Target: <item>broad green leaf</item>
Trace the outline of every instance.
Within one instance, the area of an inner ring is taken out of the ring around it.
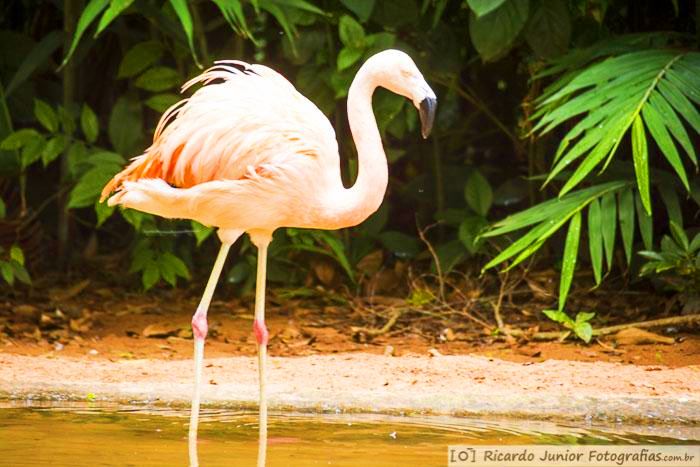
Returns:
[[[603,243],[601,217],[600,206],[600,202],[596,199],[591,202],[588,209],[588,227],[589,251],[596,285],[599,285],[602,279],[603,255]]]
[[[10,248],[10,258],[15,261],[21,265],[24,265],[25,261],[24,253],[20,247],[16,245],[12,245]]]
[[[601,221],[603,237],[603,243],[608,270],[611,270],[615,244],[617,221],[617,205],[614,193],[607,193],[601,199]]]
[[[52,133],[58,131],[58,119],[56,113],[50,105],[43,101],[39,99],[34,99],[34,114],[36,118],[41,124],[45,128]]]
[[[566,302],[576,267],[581,227],[581,214],[578,210],[570,222],[565,244],[564,252],[562,262],[562,267],[560,280],[558,310],[564,310]]]
[[[435,253],[440,264],[440,270],[442,274],[448,274],[465,258],[466,252],[463,244],[458,240],[453,240],[440,244],[435,247]],[[434,263],[432,266],[432,271],[436,272],[437,268]]]
[[[172,270],[176,274],[174,275],[187,279],[191,276],[190,275],[189,270],[185,264],[180,258],[169,252],[166,252],[161,255],[160,260],[161,264],[166,265],[168,269]]]
[[[363,235],[374,236],[378,235],[385,227],[388,221],[389,213],[388,203],[383,203],[378,210],[357,227],[357,231]]]
[[[626,259],[629,265],[632,257],[632,249],[634,237],[635,216],[634,197],[631,189],[618,192],[618,211],[621,235]]]
[[[689,190],[689,185],[686,172],[677,150],[664,124],[662,116],[659,113],[652,105],[645,105],[642,109],[642,116],[646,125],[663,154],[675,171],[686,189]]]
[[[639,229],[645,249],[650,250],[653,248],[653,226],[652,217],[643,206],[639,195],[634,197],[637,210],[637,216]]]
[[[586,343],[590,342],[593,334],[593,330],[591,324],[587,322],[578,322],[574,324],[573,330],[576,335]]]
[[[6,216],[6,206],[1,197],[0,199],[0,219],[4,219]]]
[[[99,198],[101,192],[105,185],[115,174],[121,170],[121,165],[102,164],[87,171],[69,193],[68,208],[78,208],[92,206]]]
[[[87,142],[92,143],[96,141],[99,131],[99,123],[96,115],[92,109],[86,104],[84,104],[81,113],[81,119],[80,117],[82,131],[86,138]]]
[[[201,68],[201,66],[199,62],[194,48],[193,37],[193,21],[188,6],[188,2],[185,0],[169,0],[169,1],[180,21],[184,32],[186,36],[189,47],[196,65]]]
[[[482,242],[478,237],[481,231],[488,225],[488,221],[484,217],[476,215],[477,216],[468,216],[464,218],[459,227],[458,235],[460,240],[466,249],[472,254],[477,253]]]
[[[344,70],[350,67],[358,61],[362,56],[364,52],[362,49],[357,49],[349,47],[344,47],[340,52],[337,57],[337,69],[340,71]]]
[[[578,312],[576,315],[574,322],[578,323],[582,323],[590,321],[595,315],[595,313],[593,312]]]
[[[0,144],[0,149],[5,150],[15,150],[20,149],[34,140],[40,140],[44,138],[36,130],[29,128],[24,128],[16,131],[8,135]]]
[[[163,260],[163,255],[158,260],[159,270],[160,276],[172,287],[176,287],[177,278],[175,272],[168,263]]]
[[[71,112],[67,111],[63,106],[59,105],[57,108],[57,116],[64,133],[68,136],[72,136],[76,130],[75,119]]]
[[[161,57],[163,53],[163,47],[158,41],[147,41],[139,43],[134,46],[125,54],[120,63],[118,71],[117,78],[129,78],[137,75],[158,61]]]
[[[250,266],[244,261],[237,261],[234,265],[229,271],[226,277],[226,281],[230,283],[236,284],[240,283],[244,281],[249,277],[250,273]]]
[[[154,286],[160,279],[160,270],[157,262],[152,259],[146,263],[142,273],[142,284],[145,290],[148,290]]]
[[[649,190],[649,178],[648,157],[647,142],[643,123],[641,118],[638,114],[634,120],[632,127],[632,139],[633,159],[638,189],[642,203],[647,213],[651,215],[651,200]]]
[[[509,0],[497,8],[480,17],[474,13],[470,14],[469,31],[472,42],[484,62],[496,60],[507,53],[527,21],[529,6],[529,0]]]
[[[116,209],[116,206],[110,206],[105,202],[99,202],[99,200],[95,200],[94,208],[97,219],[96,227],[102,226],[107,219],[112,216]]]
[[[121,96],[116,101],[109,119],[108,132],[109,139],[112,145],[118,153],[130,156],[135,154],[139,148],[143,133],[142,122],[142,110],[138,100],[125,96]]]
[[[100,13],[106,8],[109,3],[109,0],[90,0],[89,2],[81,14],[77,24],[75,33],[72,40],[69,50],[64,59],[60,67],[61,68],[65,66],[72,56],[81,38],[85,31]]]
[[[378,235],[380,240],[384,246],[398,257],[401,258],[410,258],[416,256],[421,250],[419,241],[415,238],[401,232],[395,231],[386,231]]]
[[[359,18],[361,22],[366,22],[370,17],[375,4],[375,0],[341,0],[341,3],[345,6],[351,11]]]
[[[160,66],[158,67],[151,68],[136,79],[135,86],[152,92],[160,92],[177,86],[181,80],[180,76],[177,71],[168,67]]]
[[[0,273],[2,273],[2,276],[6,283],[8,283],[11,287],[14,283],[14,276],[13,269],[9,262],[0,261]]]
[[[535,53],[544,58],[552,58],[561,55],[568,49],[571,33],[571,24],[567,2],[564,0],[547,0],[539,3],[538,7],[532,13],[525,32],[525,37],[528,43]]]
[[[34,46],[30,52],[24,59],[10,81],[5,92],[5,96],[9,97],[15,89],[23,84],[37,69],[46,64],[50,56],[60,47],[63,42],[63,31],[55,30],[43,37],[41,41]]]
[[[82,170],[89,168],[85,163],[88,156],[88,152],[87,149],[82,141],[74,141],[69,148],[67,152],[68,166],[69,173],[72,179],[78,178]]]
[[[192,220],[191,223],[191,227],[195,236],[197,246],[200,246],[211,234],[215,232],[214,228],[206,226],[196,221]]]
[[[43,151],[46,144],[46,141],[44,137],[40,135],[38,138],[30,140],[23,147],[21,151],[21,167],[25,169],[40,159]]]
[[[165,93],[161,94],[157,94],[150,97],[145,101],[145,105],[157,112],[162,113],[181,100],[181,97],[175,94],[169,93]]]
[[[556,322],[569,326],[573,326],[574,322],[564,311],[560,310],[543,310],[543,314],[544,314],[550,319]]]
[[[498,8],[508,0],[467,0],[467,3],[476,16],[479,17],[483,16],[493,11]]]
[[[14,276],[15,277],[22,282],[27,285],[31,284],[31,279],[25,267],[17,262],[11,262],[10,265],[12,268]]]
[[[49,164],[59,156],[65,149],[68,143],[68,140],[65,135],[61,134],[57,134],[50,139],[43,148],[41,156],[44,167]]]
[[[486,178],[476,169],[471,172],[465,184],[465,198],[469,207],[473,209],[476,213],[484,217],[487,215],[493,200],[493,194],[491,186]]]
[[[94,36],[95,38],[115,19],[135,1],[133,0],[111,0],[109,6],[102,16],[98,24],[96,32]]]
[[[344,15],[340,18],[339,25],[339,36],[341,41],[346,47],[354,49],[363,49],[365,45],[365,35],[364,28],[354,19],[348,15]]]

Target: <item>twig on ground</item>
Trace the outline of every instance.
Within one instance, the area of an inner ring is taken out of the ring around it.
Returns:
[[[352,333],[363,333],[369,336],[375,337],[386,333],[391,330],[403,313],[403,309],[394,309],[388,319],[386,323],[380,328],[355,327],[351,327]]]
[[[643,329],[670,325],[687,324],[695,322],[700,322],[700,314],[694,314],[692,315],[680,316],[646,321],[622,324],[594,329],[592,333],[593,336],[599,336],[608,335],[625,329],[634,328],[638,328]],[[559,339],[564,335],[572,331],[537,332],[531,334],[523,330],[510,328],[509,331],[511,336],[517,337],[526,336],[534,340],[554,340]]]

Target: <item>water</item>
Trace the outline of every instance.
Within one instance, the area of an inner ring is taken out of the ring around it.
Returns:
[[[272,412],[269,421],[268,466],[413,466],[446,466],[448,444],[697,444],[700,434],[700,427],[577,426],[544,422],[486,420],[448,417],[404,417],[392,416],[283,414]],[[27,408],[6,404],[0,406],[0,466],[188,466],[187,432],[188,410],[118,406],[95,406],[80,404]],[[258,427],[256,413],[209,409],[203,411],[199,432],[199,465],[203,467],[242,465],[256,465]]]

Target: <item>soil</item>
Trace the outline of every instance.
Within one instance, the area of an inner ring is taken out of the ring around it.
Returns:
[[[55,290],[49,293],[54,299],[40,304],[17,301],[0,304],[0,353],[33,356],[44,355],[116,360],[131,359],[190,359],[192,354],[190,319],[199,299],[193,294],[178,290],[145,294],[118,292],[105,288],[74,293],[82,284],[78,284],[71,290]],[[673,338],[674,344],[617,345],[614,336],[586,343],[571,340],[542,342],[522,340],[510,342],[491,336],[479,327],[455,332],[448,330],[430,335],[416,328],[383,334],[370,339],[354,330],[347,306],[308,306],[299,301],[286,301],[282,306],[273,301],[268,304],[267,321],[271,337],[269,351],[270,356],[298,356],[355,352],[395,355],[477,355],[520,363],[555,360],[621,363],[639,365],[659,365],[672,368],[700,365],[700,334],[690,327],[681,332],[674,328],[655,330]],[[207,357],[254,356],[256,349],[252,328],[252,304],[234,299],[230,301],[213,301],[209,313],[210,333],[207,343]]]
[[[524,339],[505,339],[459,317],[448,319],[403,316],[398,324],[375,336],[375,332],[388,322],[392,307],[385,307],[380,314],[349,302],[282,299],[280,292],[270,292],[267,309],[271,363],[269,395],[273,407],[318,410],[338,409],[359,411],[515,415],[530,417],[643,420],[647,422],[700,422],[700,336],[692,325],[654,329],[651,339],[668,343],[645,344],[612,336],[586,344],[574,340],[541,342]],[[89,392],[104,400],[186,402],[191,394],[192,358],[191,314],[199,300],[193,290],[156,290],[146,294],[105,287],[91,287],[88,280],[47,291],[44,296],[10,300],[0,305],[0,397],[33,397],[84,398]],[[252,303],[233,299],[213,302],[209,311],[210,335],[207,339],[204,402],[255,406],[257,399],[256,343],[252,332]],[[553,330],[553,325],[522,314],[516,323],[520,329]],[[506,320],[517,321],[510,311]]]

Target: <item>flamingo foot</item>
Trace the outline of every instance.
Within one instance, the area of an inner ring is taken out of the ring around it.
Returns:
[[[268,330],[265,325],[266,322],[255,319],[253,327],[256,338],[258,345],[262,346],[266,346],[269,340],[269,334]]]

